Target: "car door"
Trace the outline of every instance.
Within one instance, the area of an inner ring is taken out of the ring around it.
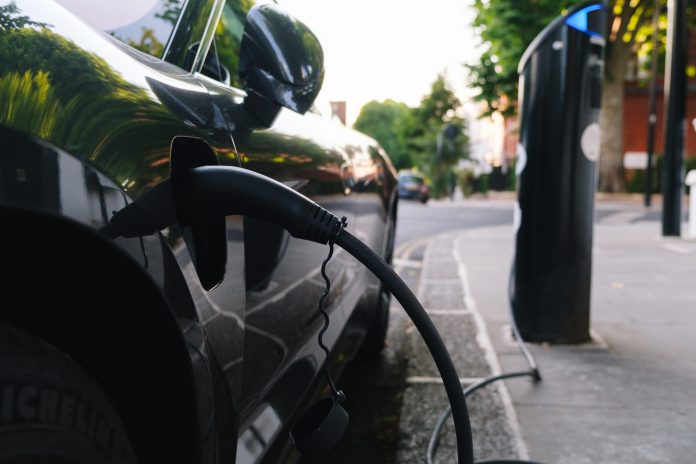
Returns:
[[[24,65],[26,76],[42,75],[53,113],[46,113],[50,129],[38,135],[71,155],[58,157],[59,163],[49,167],[66,187],[65,196],[51,208],[69,211],[91,213],[93,225],[105,225],[116,211],[139,197],[150,188],[168,177],[175,164],[215,164],[220,157],[230,162],[237,160],[227,123],[217,112],[213,96],[192,71],[205,56],[201,46],[222,5],[214,0],[152,0],[136,3],[115,1],[75,2],[61,0],[64,8],[54,2],[11,2],[17,18],[37,18],[22,33],[12,35],[20,46],[3,48],[2,66]],[[207,461],[233,459],[238,394],[241,390],[241,367],[245,302],[244,279],[244,250],[241,218],[229,218],[213,225],[215,236],[222,239],[216,277],[211,278],[202,247],[197,251],[197,229],[172,226],[157,234],[114,241],[141,264],[168,298],[185,337],[194,369],[198,398],[193,398],[200,413],[201,429]],[[158,363],[164,365],[171,351],[157,356],[150,371],[157,372]],[[94,199],[99,208],[78,203],[79,195]],[[25,97],[39,102],[41,93],[30,90]],[[174,415],[187,405],[175,404],[167,411]],[[226,268],[226,278],[213,291],[208,291],[221,277]],[[15,126],[20,122],[4,118],[0,123]]]
[[[324,323],[318,309],[318,300],[324,289],[320,266],[328,251],[328,247],[292,238],[283,229],[262,220],[244,218],[245,287],[246,307],[244,318],[244,360],[228,367],[242,369],[241,418],[236,460],[241,463],[270,459],[287,449],[290,423],[324,384],[320,370],[326,359],[317,342],[317,336]],[[352,165],[344,147],[337,143],[342,130],[329,121],[311,114],[302,116],[283,110],[270,129],[249,131],[240,125],[239,115],[243,83],[238,77],[239,55],[245,16],[253,2],[237,0],[226,0],[207,58],[198,75],[215,99],[230,128],[242,166],[269,176],[301,192],[339,216],[346,216],[352,230],[355,209],[350,190]],[[324,340],[329,347],[335,346],[350,314],[360,297],[358,286],[347,286],[361,270],[355,261],[341,250],[337,250],[328,268],[332,291],[326,303],[332,322]],[[221,163],[235,163],[238,157],[223,158]],[[333,359],[347,359],[338,350]]]

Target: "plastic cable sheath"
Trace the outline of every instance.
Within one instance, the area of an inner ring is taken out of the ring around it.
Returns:
[[[340,246],[364,265],[380,279],[402,306],[419,332],[429,350],[442,378],[453,414],[457,442],[458,464],[474,464],[472,435],[468,412],[464,396],[458,375],[445,345],[434,325],[418,300],[408,287],[385,261],[375,253],[367,246],[347,231],[342,230],[335,239],[335,243]]]

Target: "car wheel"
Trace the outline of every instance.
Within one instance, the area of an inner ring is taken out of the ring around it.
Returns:
[[[380,355],[385,345],[389,322],[389,311],[391,298],[391,294],[387,291],[380,289],[378,300],[375,306],[374,317],[368,329],[357,356],[357,360],[367,360],[372,359]]]
[[[52,464],[131,464],[136,462],[133,451],[124,428],[115,410],[101,389],[87,373],[63,353],[37,338],[7,326],[0,324],[0,464],[24,464],[29,463]]]

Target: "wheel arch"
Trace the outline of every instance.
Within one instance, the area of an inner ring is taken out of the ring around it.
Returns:
[[[164,295],[146,271],[119,247],[85,225],[56,215],[14,207],[1,207],[0,212],[0,241],[7,249],[2,263],[9,276],[0,282],[5,304],[0,307],[0,321],[44,339],[74,359],[100,384],[119,413],[127,429],[140,462],[201,462],[201,444],[195,381],[188,349],[177,321]]]

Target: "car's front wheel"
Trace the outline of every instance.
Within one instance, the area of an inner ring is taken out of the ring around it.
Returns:
[[[388,330],[389,320],[389,311],[391,296],[388,291],[381,289],[376,304],[372,322],[369,326],[357,356],[358,360],[366,360],[378,357],[384,348]]]
[[[60,351],[40,339],[0,323],[0,464],[26,464],[30,463],[51,464],[131,464],[137,462],[124,427],[114,408],[100,387],[82,368]]]

